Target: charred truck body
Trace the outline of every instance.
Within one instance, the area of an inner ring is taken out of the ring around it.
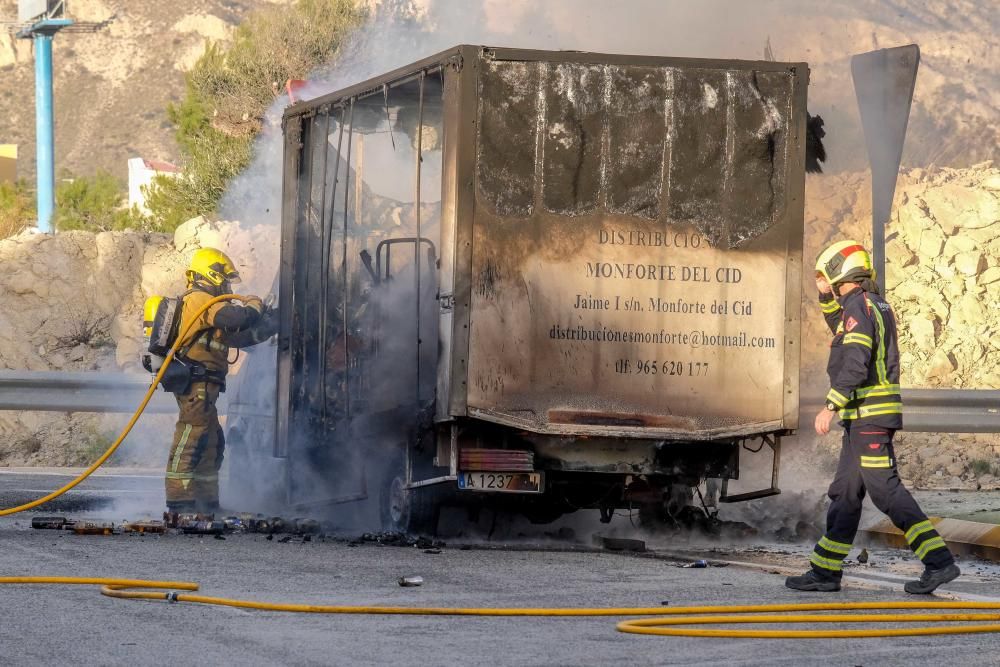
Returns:
[[[543,522],[577,509],[637,508],[644,519],[668,518],[673,491],[720,479],[723,502],[776,493],[780,438],[797,427],[807,68],[805,64],[662,58],[461,46],[364,83],[286,109],[285,141],[276,455],[286,458],[289,480],[313,479],[311,497],[290,497],[293,503],[345,501],[380,495],[385,519],[396,529],[431,529],[441,504],[505,506]],[[771,488],[729,496],[726,481],[738,477],[741,445],[767,446],[775,453]]]

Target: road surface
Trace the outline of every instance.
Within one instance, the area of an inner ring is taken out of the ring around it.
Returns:
[[[538,548],[536,538],[470,543],[450,542],[436,555],[415,547],[353,545],[345,538],[268,540],[262,535],[229,535],[225,540],[185,536],[78,536],[67,532],[30,530],[31,513],[0,519],[0,572],[4,575],[57,575],[173,579],[199,582],[205,594],[258,600],[325,604],[425,606],[537,606],[554,607],[694,605],[828,601],[830,594],[795,593],[782,586],[785,574],[802,568],[809,544],[703,544],[651,538],[652,554],[598,552],[583,538],[576,544],[548,541]],[[296,615],[160,602],[114,600],[101,596],[95,588],[12,586],[0,589],[4,609],[0,623],[0,664],[329,665],[605,665],[614,664],[711,665],[908,665],[941,663],[994,666],[1000,651],[1000,634],[857,640],[758,640],[649,637],[616,633],[615,618],[484,618]],[[873,548],[871,564],[849,567],[848,587],[834,598],[844,601],[913,600],[901,591],[901,582],[921,568],[911,555]],[[155,474],[95,477],[57,506],[57,510],[95,515],[158,497],[161,481]],[[1000,599],[1000,569],[990,564],[962,561],[969,575],[949,586],[948,598]],[[57,475],[0,473],[0,500],[4,507],[56,486],[66,479]],[[418,588],[401,588],[396,581],[406,575],[420,575],[426,583]],[[702,569],[678,567],[704,554],[718,565]]]

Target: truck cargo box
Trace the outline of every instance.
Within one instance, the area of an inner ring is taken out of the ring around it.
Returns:
[[[545,439],[576,449],[587,438],[614,469],[646,471],[664,442],[726,442],[787,432],[797,427],[807,68],[806,64],[689,59],[461,46],[352,87],[292,106],[284,112],[285,162],[280,300],[283,314],[278,363],[278,455],[287,455],[298,438],[310,452],[337,428],[371,432],[388,423],[428,420],[439,427],[434,463],[426,469],[434,480],[455,480],[463,420],[500,426],[537,444],[538,459],[569,471]],[[633,456],[616,443],[635,440],[645,464],[613,462]],[[406,489],[417,478],[406,463]],[[346,446],[339,460],[359,455]],[[736,477],[731,465],[716,476]]]

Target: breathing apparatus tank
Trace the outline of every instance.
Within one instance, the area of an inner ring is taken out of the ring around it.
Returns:
[[[181,305],[180,299],[175,299],[158,296],[151,296],[144,303],[143,331],[144,346],[141,352],[141,364],[150,373],[158,372],[179,332]]]

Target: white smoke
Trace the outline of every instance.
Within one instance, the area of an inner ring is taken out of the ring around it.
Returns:
[[[942,120],[955,108],[969,115],[971,124],[986,122],[987,132],[997,103],[996,69],[968,68],[964,60],[973,34],[980,53],[997,55],[996,18],[972,3],[956,19],[933,3],[850,0],[806,5],[795,0],[736,3],[725,0],[624,0],[616,4],[598,0],[385,0],[375,3],[370,21],[350,38],[332,62],[311,75],[302,96],[309,98],[335,91],[462,43],[554,50],[559,49],[684,57],[761,59],[768,40],[778,60],[811,63],[810,112],[826,118],[828,170],[864,168],[864,146],[850,81],[849,58],[854,52],[923,41],[923,72],[918,82],[910,138],[903,161],[912,164],[940,154],[942,143],[964,141],[947,133],[963,125],[962,119]],[[282,181],[282,138],[279,119],[289,100],[282,95],[269,110],[264,132],[257,140],[253,164],[233,182],[220,207],[220,217],[273,227],[275,244],[279,243]],[[250,405],[256,414],[273,414],[274,346],[257,348],[230,391],[230,402]],[[268,444],[253,445],[261,464],[260,477],[280,481],[283,468],[263,454]],[[226,497],[242,506],[252,504],[252,496],[231,485]],[[274,279],[265,279],[247,288],[261,294],[273,292]],[[249,429],[265,439],[270,433],[247,424],[239,435],[250,438]],[[233,460],[247,444],[231,441],[228,459]]]

